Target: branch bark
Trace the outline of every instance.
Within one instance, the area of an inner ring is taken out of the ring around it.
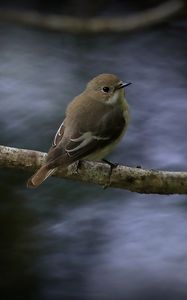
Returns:
[[[111,170],[110,166],[104,163],[96,162],[83,161],[77,173],[77,170],[74,164],[66,169],[59,167],[58,171],[53,175],[55,176],[90,183],[124,189],[134,192],[150,194],[187,194],[187,172],[172,172],[166,171],[148,170],[128,167],[120,165]],[[46,153],[36,151],[32,150],[13,148],[12,147],[0,146],[0,168],[11,168],[20,169],[33,172],[41,166],[45,159]]]
[[[43,15],[33,11],[33,12],[9,10],[0,10],[0,21],[12,22],[20,24],[26,26],[31,26],[49,30],[62,31],[74,33],[90,33],[113,32],[127,32],[150,26],[156,24],[163,22],[167,19],[176,14],[184,8],[184,1],[180,0],[171,0],[163,3],[153,8],[127,16],[115,17],[109,17],[103,18],[99,17],[87,18],[79,18],[67,16],[49,15]]]

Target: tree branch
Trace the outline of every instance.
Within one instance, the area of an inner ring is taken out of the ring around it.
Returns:
[[[103,17],[82,18],[66,16],[50,15],[43,15],[36,12],[21,11],[21,12],[13,10],[0,10],[0,20],[12,22],[27,26],[31,26],[49,30],[62,31],[74,33],[90,33],[113,32],[127,32],[150,26],[156,24],[163,22],[170,17],[176,14],[184,8],[184,1],[180,0],[171,0],[163,3],[153,8],[127,16],[115,17]]]
[[[136,168],[132,168],[120,165],[111,170],[109,165],[97,162],[93,162],[83,161],[77,172],[77,170],[74,164],[65,169],[59,167],[54,176],[81,181],[84,182],[92,183],[104,186],[108,186],[116,188],[126,189],[132,192],[162,194],[187,194],[187,172],[175,172],[163,171],[147,170]],[[44,153],[32,150],[21,149],[3,146],[0,146],[0,167],[9,168],[21,169],[33,172],[41,166],[45,159],[46,153]]]

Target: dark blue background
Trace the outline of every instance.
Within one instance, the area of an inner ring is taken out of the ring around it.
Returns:
[[[25,182],[31,174],[10,170],[1,170],[0,193],[0,261],[0,287],[1,299],[32,299],[37,300],[86,299],[126,299],[131,300],[144,299],[187,299],[187,205],[186,196],[142,195],[115,189],[102,190],[100,187],[51,178],[42,186],[36,190],[26,190]],[[180,28],[180,23],[174,22],[162,28],[153,28],[128,35],[122,34],[118,35],[80,36],[25,29],[8,25],[0,25],[0,143],[4,145],[47,151],[57,128],[63,119],[66,106],[71,99],[83,90],[88,80],[101,72],[111,72],[117,74],[122,80],[134,82],[125,90],[131,109],[131,121],[127,134],[110,157],[112,161],[132,166],[141,165],[146,168],[150,168],[185,171],[187,167],[187,144],[186,140],[187,124],[187,59],[187,38],[185,26]]]

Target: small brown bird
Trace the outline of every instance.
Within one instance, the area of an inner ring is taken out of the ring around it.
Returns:
[[[100,160],[104,158],[112,151],[116,144],[120,141],[126,130],[129,120],[129,111],[127,102],[124,95],[124,87],[128,86],[131,83],[124,83],[116,76],[112,74],[100,74],[89,82],[83,92],[72,100],[68,106],[66,112],[65,120],[60,126],[56,133],[52,146],[49,151],[45,162],[43,166],[28,180],[27,185],[30,188],[38,187],[42,182],[55,172],[57,166],[66,167],[74,162],[82,159],[91,160]]]

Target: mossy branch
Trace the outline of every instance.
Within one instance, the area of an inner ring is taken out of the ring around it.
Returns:
[[[65,169],[59,167],[58,171],[53,175],[58,177],[76,180],[84,182],[92,183],[104,186],[109,186],[115,188],[119,188],[128,190],[134,192],[150,194],[161,194],[165,195],[172,194],[187,194],[187,172],[174,172],[164,171],[148,170],[123,166],[119,165],[111,170],[110,166],[104,163],[83,161],[78,169],[73,165]],[[0,146],[0,168],[10,168],[21,169],[33,172],[41,166],[45,159],[46,153],[36,151],[32,150],[13,148],[12,147]]]

